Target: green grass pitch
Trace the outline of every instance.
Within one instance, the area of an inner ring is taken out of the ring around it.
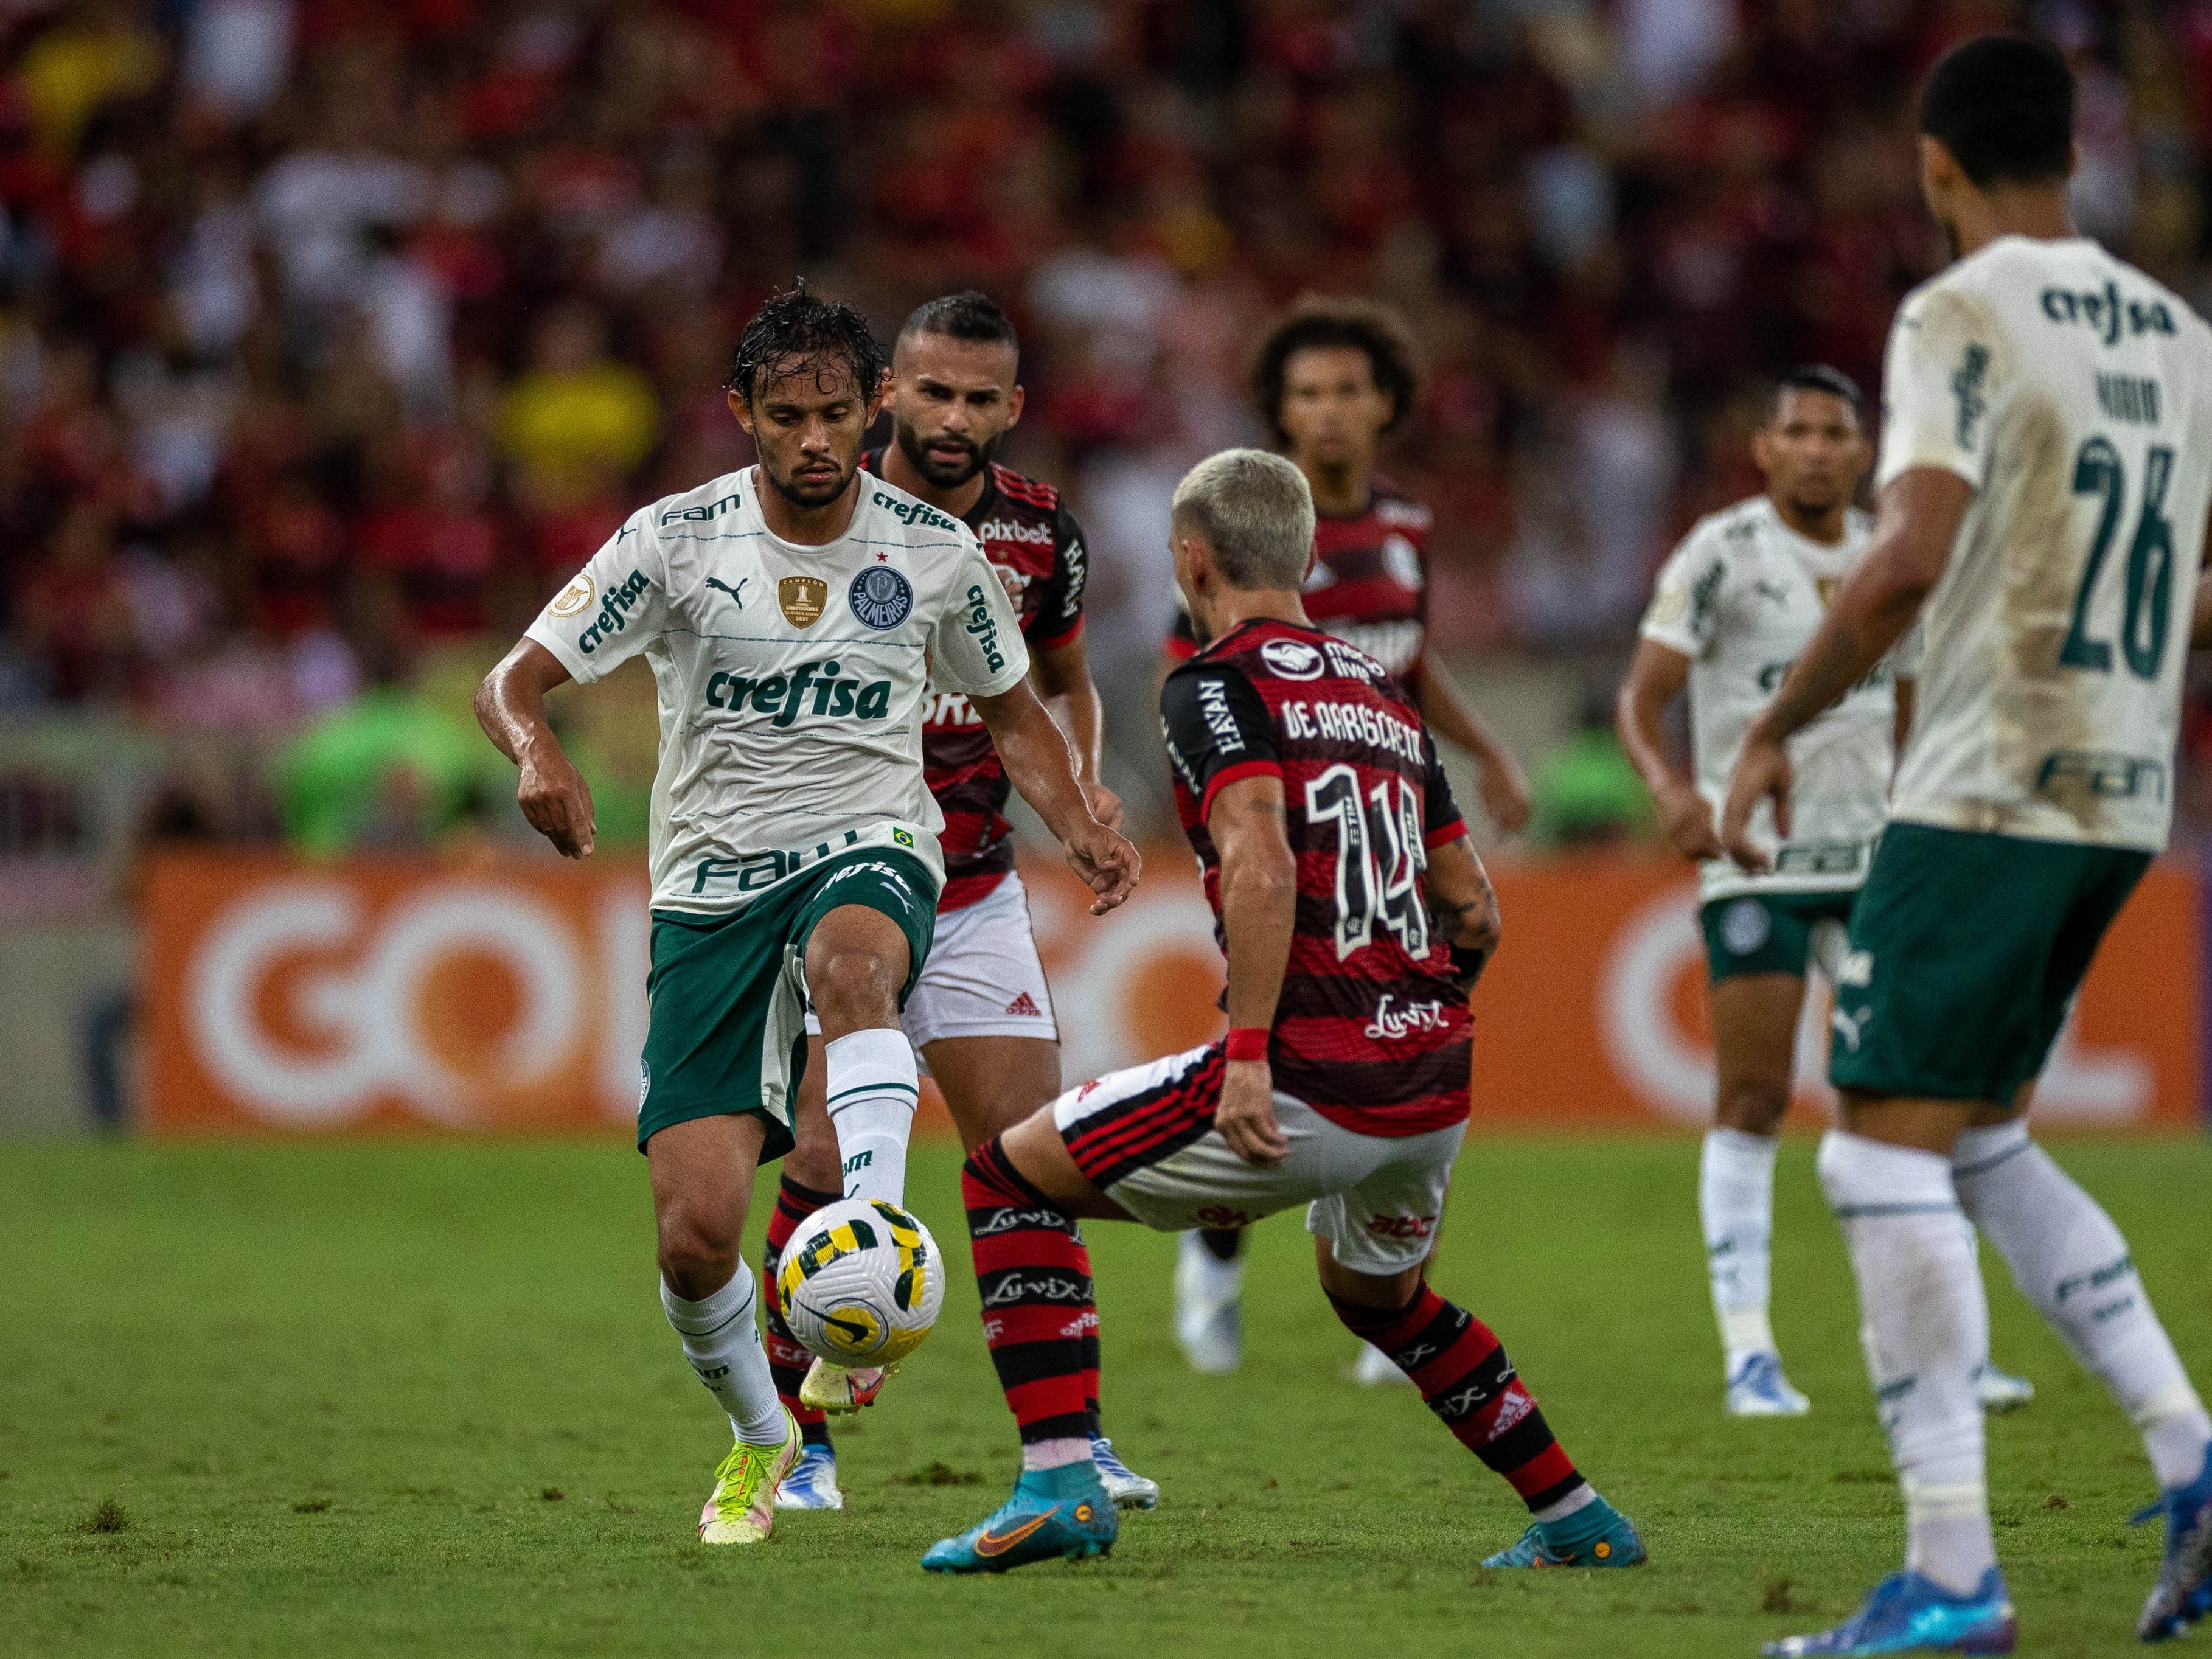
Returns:
[[[0,1655],[1729,1655],[1841,1616],[1899,1556],[1899,1516],[1856,1347],[1848,1269],[1801,1141],[1786,1147],[1778,1186],[1777,1327],[1814,1415],[1797,1424],[1724,1421],[1694,1216],[1694,1141],[1472,1141],[1463,1158],[1435,1279],[1498,1328],[1573,1455],[1643,1527],[1654,1561],[1641,1572],[1486,1573],[1478,1560],[1519,1533],[1517,1504],[1404,1390],[1362,1391],[1341,1378],[1352,1347],[1321,1300],[1296,1217],[1257,1230],[1243,1374],[1201,1380],[1183,1370],[1168,1329],[1170,1239],[1096,1224],[1109,1428],[1133,1464],[1162,1480],[1161,1508],[1128,1519],[1111,1559],[968,1581],[926,1577],[918,1553],[995,1506],[1012,1477],[1014,1437],[977,1330],[949,1146],[917,1148],[910,1194],[958,1264],[938,1334],[840,1443],[848,1513],[786,1516],[766,1548],[710,1552],[692,1528],[727,1431],[682,1360],[656,1302],[643,1163],[621,1145],[12,1146],[0,1155]],[[1990,1257],[1996,1358],[2039,1385],[2035,1404],[1991,1425],[1993,1504],[2029,1655],[2119,1654],[2155,1565],[2157,1533],[2123,1524],[2152,1492],[2133,1431],[2038,1321]],[[2062,1143],[2058,1154],[2115,1212],[2195,1375],[2212,1383],[2212,1145],[2141,1141]]]

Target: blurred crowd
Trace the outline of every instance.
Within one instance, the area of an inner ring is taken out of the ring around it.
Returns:
[[[1744,452],[1764,375],[1799,359],[1832,362],[1873,388],[1893,304],[1941,256],[1914,186],[1913,92],[1920,70],[1955,37],[2029,25],[2069,49],[2082,78],[2081,223],[2203,306],[2212,295],[2203,186],[2212,143],[2212,3],[2174,0],[0,0],[0,713],[91,704],[175,730],[288,735],[331,716],[442,753],[393,714],[434,659],[483,664],[635,505],[750,459],[720,392],[730,343],[752,306],[796,276],[861,306],[887,337],[918,300],[971,284],[1002,300],[1022,323],[1030,407],[1006,459],[1071,489],[1092,540],[1094,655],[1107,666],[1149,661],[1167,619],[1163,502],[1189,460],[1257,433],[1240,394],[1245,346],[1269,311],[1304,289],[1369,291],[1405,309],[1428,356],[1424,406],[1389,459],[1397,482],[1435,507],[1434,625],[1446,648],[1577,654],[1601,665],[1628,640],[1655,562],[1693,517],[1757,488]],[[459,814],[479,787],[459,752],[422,795]],[[272,811],[312,817],[279,778]]]

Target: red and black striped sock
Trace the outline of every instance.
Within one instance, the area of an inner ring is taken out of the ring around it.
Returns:
[[[1100,1350],[1095,1312],[1088,1330],[1081,1339],[1083,1356],[1083,1384],[1089,1433],[1095,1437],[1103,1434],[1103,1418],[1100,1400]],[[1079,1267],[1086,1282],[1093,1277],[1086,1243],[1078,1228],[1075,1236]]]
[[[766,1315],[764,1340],[771,1373],[781,1402],[799,1424],[806,1444],[828,1446],[830,1443],[823,1412],[801,1405],[798,1393],[814,1356],[793,1336],[782,1316],[775,1288],[781,1258],[799,1225],[817,1209],[838,1200],[842,1194],[809,1188],[784,1176],[767,1227],[761,1279]]]
[[[1090,1435],[1097,1389],[1097,1319],[1087,1254],[1073,1218],[1024,1180],[1012,1167],[996,1139],[978,1149],[963,1167],[962,1183],[988,1345],[1024,1443],[1083,1437]]]
[[[1395,1311],[1362,1307],[1330,1297],[1340,1320],[1355,1334],[1376,1346],[1410,1376],[1431,1409],[1486,1466],[1504,1477],[1533,1511],[1554,1504],[1587,1484],[1548,1427],[1533,1396],[1524,1389],[1495,1333],[1468,1311],[1441,1297],[1424,1281],[1412,1302]]]

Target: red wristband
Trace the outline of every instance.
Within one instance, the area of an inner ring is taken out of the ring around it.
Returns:
[[[1265,1028],[1231,1028],[1227,1031],[1224,1046],[1226,1060],[1233,1061],[1265,1061],[1268,1057],[1270,1031]]]

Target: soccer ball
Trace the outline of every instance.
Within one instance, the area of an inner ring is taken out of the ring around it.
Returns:
[[[889,1365],[914,1352],[928,1334],[941,1309],[945,1285],[943,1264],[934,1240],[920,1219],[880,1200],[847,1199],[828,1205],[807,1218],[787,1249],[777,1279],[777,1295],[792,1335],[816,1355],[832,1364],[850,1367]]]

